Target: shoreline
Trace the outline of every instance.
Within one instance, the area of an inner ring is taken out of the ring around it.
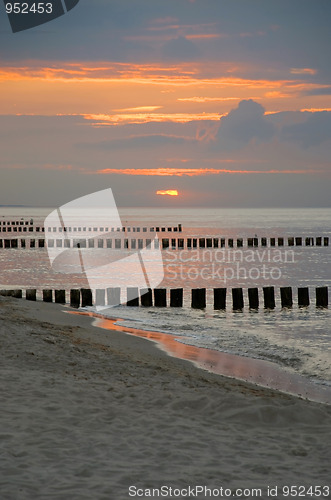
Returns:
[[[202,370],[245,383],[250,383],[262,388],[275,390],[302,399],[306,399],[319,403],[331,405],[331,387],[316,384],[298,374],[287,371],[280,366],[266,360],[250,358],[178,342],[178,339],[186,339],[175,334],[134,328],[116,324],[120,321],[126,321],[118,317],[107,317],[99,313],[80,311],[70,311],[70,314],[74,314],[86,316],[93,318],[92,325],[110,331],[117,331],[155,342],[159,348],[169,355],[178,359],[189,361]]]
[[[128,487],[157,488],[164,484],[176,488],[197,484],[212,488],[261,487],[266,498],[267,486],[299,484],[307,485],[329,485],[331,456],[331,407],[201,370],[190,362],[168,356],[152,342],[117,331],[110,332],[91,325],[91,318],[64,313],[64,306],[1,297],[0,354],[1,396],[3,403],[0,415],[1,433],[0,490],[5,500],[103,500],[107,498],[128,500]]]

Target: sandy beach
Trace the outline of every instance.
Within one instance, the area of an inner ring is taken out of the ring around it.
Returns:
[[[0,297],[1,318],[0,327],[1,419],[0,434],[0,500],[46,499],[57,500],[116,500],[153,497],[151,489],[165,487],[169,498],[184,498],[190,487],[207,487],[197,498],[222,497],[220,488],[231,489],[232,498],[285,498],[282,486],[317,486],[330,485],[331,441],[331,406],[315,403],[203,371],[189,362],[170,357],[151,342],[119,332],[111,332],[92,326],[91,318],[64,313],[62,306]],[[238,489],[260,488],[261,494],[240,495]],[[324,489],[321,498],[331,497]]]

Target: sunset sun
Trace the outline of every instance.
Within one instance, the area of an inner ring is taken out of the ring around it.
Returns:
[[[167,196],[178,196],[179,194],[177,190],[171,189],[169,190],[159,190],[155,193],[158,195]]]

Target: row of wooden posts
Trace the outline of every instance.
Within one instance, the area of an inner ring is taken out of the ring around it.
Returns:
[[[134,250],[149,247],[154,243],[154,248],[183,250],[181,249],[202,249],[207,248],[211,249],[224,248],[242,248],[246,246],[250,248],[265,247],[281,247],[286,245],[286,240],[284,237],[260,238],[255,237],[246,239],[240,238],[235,239],[231,238],[164,238],[153,240],[150,238],[146,239],[126,238],[111,238],[100,238],[80,239],[47,239],[47,247],[72,248],[103,248],[126,249]],[[9,239],[0,239],[0,248],[44,248],[46,245],[45,239],[32,238],[24,239],[11,238]],[[289,247],[298,246],[329,246],[329,237],[287,237],[287,244]]]
[[[122,232],[126,233],[131,232],[149,232],[153,233],[166,232],[182,232],[182,224],[178,224],[177,226],[165,227],[161,227],[157,226],[148,228],[140,226],[136,227],[123,227],[125,226],[117,227],[105,227],[104,224],[101,228],[98,222],[92,225],[84,226],[81,222],[81,227],[72,227],[76,225],[72,220],[72,224],[66,227],[61,226],[55,227],[46,227],[47,232],[59,233],[63,232],[68,233],[76,233],[97,232],[101,233],[116,232]],[[31,232],[35,233],[46,232],[44,226],[34,226],[33,219],[29,221],[4,221],[0,222],[0,232]]]
[[[113,306],[121,303],[121,288],[116,287],[104,289],[96,289],[94,301],[91,289],[70,289],[70,306],[76,308],[96,305],[101,306],[106,305]],[[161,307],[167,307],[167,288],[145,289],[140,290],[134,287],[127,287],[126,306]],[[201,288],[191,289],[191,307],[195,309],[206,309],[206,288]],[[214,310],[226,310],[227,288],[213,288]],[[328,286],[315,288],[316,307],[328,308]],[[276,305],[275,300],[275,287],[263,287],[264,309],[274,309]],[[244,294],[242,288],[231,288],[233,310],[242,310],[244,306]],[[292,287],[280,287],[281,307],[290,309],[293,305],[293,298]],[[183,288],[170,289],[170,307],[183,307]],[[259,309],[259,288],[247,288],[249,309]],[[310,306],[309,287],[297,288],[298,307]],[[66,304],[66,290],[54,290],[54,303]],[[16,290],[0,290],[0,295],[22,298],[23,294],[22,289]],[[53,302],[53,289],[44,289],[42,293],[43,302]],[[26,289],[25,294],[26,299],[35,301],[37,297],[37,289]]]

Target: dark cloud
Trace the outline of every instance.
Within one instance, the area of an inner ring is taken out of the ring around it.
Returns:
[[[221,146],[227,149],[237,148],[247,145],[250,141],[254,140],[259,143],[268,141],[273,137],[275,130],[273,125],[264,115],[264,108],[258,103],[250,99],[241,101],[236,109],[232,110],[229,114],[221,119],[221,124],[219,128],[217,136],[218,142]]]
[[[294,146],[304,149],[322,145],[331,139],[331,112],[326,111],[316,112],[282,112],[269,115],[264,115],[264,108],[258,103],[252,100],[244,100],[239,103],[237,108],[233,110],[226,116],[221,119],[221,123],[217,135],[217,146],[225,150],[233,150],[247,146],[250,143],[258,144],[270,142],[274,138],[281,142],[285,142],[290,143]]]
[[[199,51],[196,45],[192,42],[183,36],[180,36],[171,40],[165,44],[162,49],[162,56],[167,59],[176,60],[181,60],[188,61],[197,58],[199,55]]]
[[[331,112],[323,111],[324,112],[306,113],[306,120],[302,123],[300,123],[284,126],[281,131],[280,136],[281,140],[296,143],[305,149],[314,146],[318,146],[331,139]]]
[[[220,175],[189,177],[169,177],[105,175],[97,175],[93,171],[110,168],[156,168],[160,167],[189,168],[222,168],[252,170],[282,170],[290,169],[312,169],[316,163],[316,171],[321,168],[321,152],[325,151],[325,170],[329,164],[329,144],[300,151],[304,131],[289,139],[290,143],[276,141],[277,132],[273,141],[262,142],[257,146],[250,141],[243,147],[223,152],[212,148],[212,142],[195,141],[194,129],[198,124],[155,123],[140,125],[125,125],[118,127],[92,128],[82,117],[0,116],[0,129],[1,169],[2,181],[0,187],[2,204],[29,204],[58,206],[80,196],[108,187],[112,188],[119,205],[145,206],[163,202],[154,198],[156,189],[174,188],[191,193],[191,199],[183,198],[183,204],[187,203],[214,206],[300,206],[329,206],[330,178],[318,173],[311,175],[280,174]],[[273,123],[275,130],[281,130],[309,122],[314,113],[287,113],[264,116],[262,107],[253,101],[248,108],[241,106],[231,112],[232,126],[237,125],[237,133],[241,118],[249,116],[248,127],[250,122],[266,124]],[[235,163],[220,163],[221,158],[230,159]],[[84,143],[95,144],[93,148],[82,147]],[[247,135],[241,132],[240,138],[248,139]],[[261,137],[261,126],[256,133]],[[182,158],[190,160],[181,163]]]
[[[82,146],[95,148],[112,150],[116,149],[139,148],[150,148],[154,146],[175,145],[185,144],[189,142],[195,142],[194,138],[186,137],[182,137],[173,135],[161,134],[153,134],[149,135],[139,135],[113,139],[106,140],[106,141],[90,143],[78,144],[78,146]]]
[[[311,96],[317,95],[315,96],[322,95],[331,95],[331,86],[328,87],[324,88],[319,88],[310,90],[305,92],[304,95]]]
[[[160,57],[179,58],[181,53],[184,60],[207,57],[212,60],[264,62],[269,66],[277,66],[286,69],[293,67],[314,68],[318,69],[318,78],[326,81],[330,74],[329,53],[327,49],[331,43],[331,31],[329,27],[331,4],[330,0],[279,0],[264,2],[260,0],[239,1],[227,0],[197,0],[193,2],[169,2],[161,0],[140,0],[136,2],[129,0],[80,0],[79,4],[66,15],[45,25],[13,35],[2,3],[2,10],[0,17],[0,55],[3,60],[20,60],[25,58],[47,60],[55,59],[66,60],[76,59],[142,61]],[[160,53],[159,47],[163,32],[148,30],[155,25],[155,19],[177,18],[178,29],[172,29],[169,33],[176,38],[166,43]],[[208,32],[221,34],[220,38],[192,42],[186,35]],[[156,35],[146,42],[139,41],[147,34]],[[127,41],[130,36],[137,37],[133,44]],[[195,28],[200,25],[202,32]]]

